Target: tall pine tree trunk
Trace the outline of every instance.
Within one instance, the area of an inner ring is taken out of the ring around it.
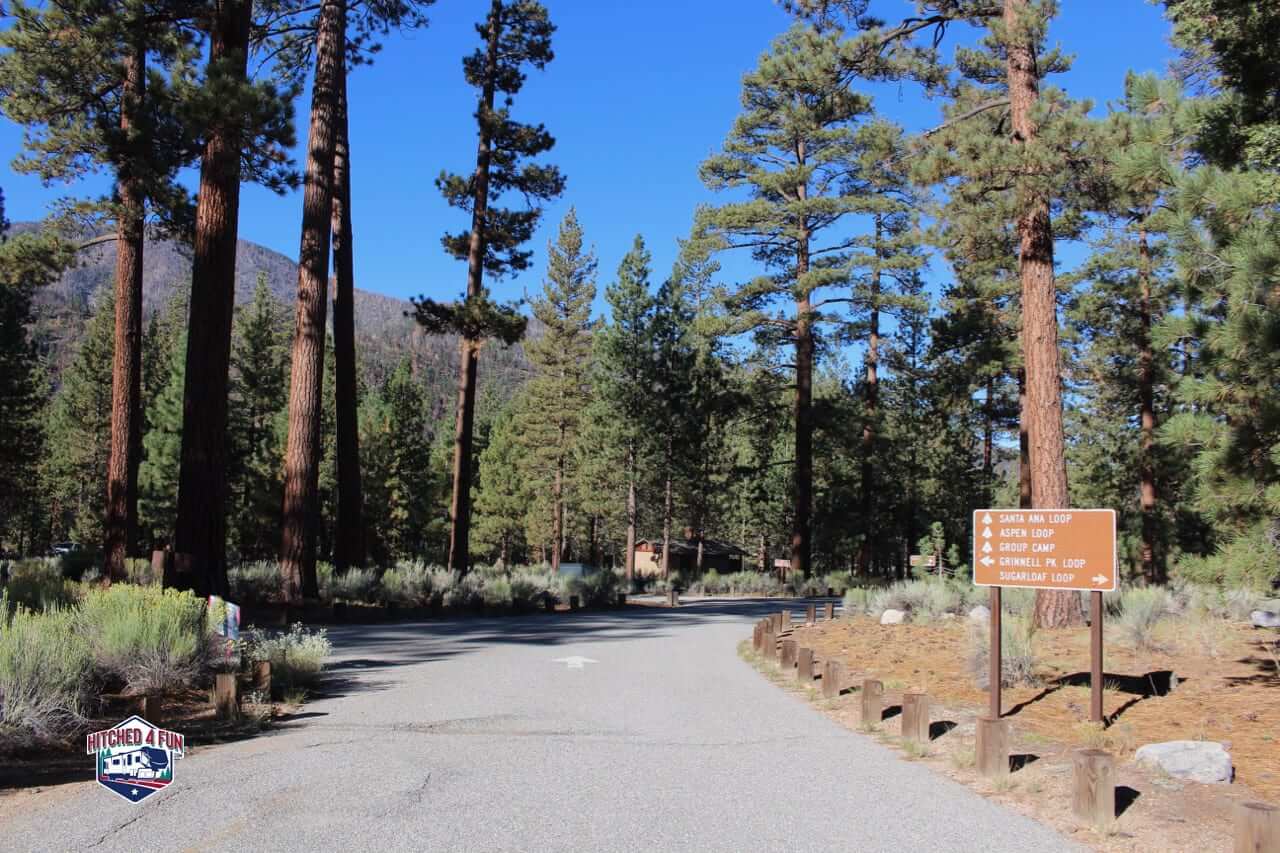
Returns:
[[[864,575],[868,574],[872,557],[876,550],[875,533],[877,529],[873,516],[874,498],[874,466],[875,420],[878,401],[879,313],[878,307],[881,281],[881,273],[878,265],[881,256],[882,218],[877,214],[874,219],[874,231],[876,264],[870,278],[871,301],[868,346],[865,362],[866,377],[865,402],[866,409],[862,437],[862,523],[866,531],[860,551],[858,563],[858,571]]]
[[[337,502],[336,536],[334,562],[337,570],[363,566],[366,558],[364,537],[363,504],[358,429],[358,411],[353,293],[354,287],[353,232],[351,211],[349,129],[345,60],[341,56],[338,77],[336,134],[334,163],[332,219],[331,223],[335,282],[333,316],[335,364]]]
[[[1164,581],[1163,565],[1157,554],[1158,549],[1156,523],[1157,488],[1155,480],[1154,435],[1156,420],[1154,405],[1154,355],[1151,339],[1152,310],[1151,306],[1152,264],[1147,232],[1144,227],[1139,234],[1139,267],[1140,289],[1139,307],[1140,333],[1138,362],[1141,433],[1140,462],[1140,494],[1142,521],[1141,526],[1142,539],[1141,554],[1143,575],[1150,584]]]
[[[1028,509],[1033,507],[1030,456],[1030,442],[1028,432],[1026,373],[1025,368],[1019,367],[1017,373],[1019,401],[1019,508]]]
[[[191,589],[202,595],[226,593],[227,403],[234,300],[242,137],[240,122],[228,121],[211,129],[203,152],[195,225],[184,392],[182,441],[174,551],[189,556],[190,572],[178,571],[167,585]],[[213,18],[209,66],[239,82],[246,80],[253,0],[223,0]]]
[[[813,468],[812,457],[812,381],[814,362],[814,341],[809,293],[805,292],[795,302],[796,395],[794,404],[795,446],[794,490],[795,497],[790,570],[807,579],[810,573],[811,539],[810,522]],[[810,237],[807,225],[801,222],[796,259],[796,281],[801,282],[809,271],[810,255]],[[804,166],[806,159],[805,146],[802,139],[797,145],[796,158],[798,165]],[[807,186],[802,183],[797,190],[801,202],[807,198]]]
[[[287,603],[318,596],[316,573],[316,543],[318,523],[318,483],[321,460],[321,415],[331,220],[334,190],[334,156],[337,131],[338,84],[344,50],[345,8],[343,0],[323,0],[320,13],[304,192],[294,336],[292,351],[288,430],[284,470],[283,524],[280,553],[282,596]]]
[[[1027,404],[1024,410],[1029,441],[1032,493],[1034,508],[1068,508],[1069,498],[1065,458],[1056,293],[1053,264],[1054,247],[1049,200],[1038,191],[1026,197],[1017,222],[1023,317],[1022,342],[1027,378]],[[1029,0],[1004,0],[1003,17],[1008,39],[1006,67],[1011,109],[1011,125],[1015,142],[1027,148],[1035,143],[1039,132],[1034,116],[1039,94],[1039,72],[1034,51],[1020,20],[1027,11]],[[1083,623],[1080,595],[1071,591],[1041,591],[1036,596],[1035,621],[1039,627],[1061,627]]]
[[[627,522],[626,533],[625,575],[629,583],[634,578],[637,525],[636,470],[636,456],[634,448],[629,445],[627,455],[627,469],[628,475],[626,509]]]
[[[454,442],[450,540],[448,566],[455,572],[466,572],[469,567],[469,538],[471,507],[472,456],[478,356],[481,342],[464,337],[460,343],[460,366]],[[494,108],[495,84],[499,58],[502,1],[494,0],[489,13],[484,81],[478,113],[479,136],[473,186],[473,217],[468,254],[467,299],[478,298],[482,293],[484,260],[487,248],[487,224],[491,146],[491,124],[489,120]],[[557,550],[555,565],[560,564]]]
[[[988,507],[992,506],[993,496],[994,428],[994,380],[991,376],[986,379],[983,414],[983,506]]]
[[[137,127],[145,96],[146,50],[143,38],[138,36],[123,59],[124,81],[120,110],[120,129],[129,139],[132,161],[121,168],[117,182],[118,205],[115,278],[115,320],[112,382],[111,443],[107,472],[105,532],[105,578],[109,582],[127,579],[125,561],[137,545],[138,475],[142,444],[141,377],[143,264],[145,200],[142,182],[135,171],[145,153]]]
[[[552,556],[551,565],[553,572],[558,573],[561,563],[564,544],[564,516],[563,497],[564,475],[564,458],[562,452],[557,456],[552,493]],[[563,425],[560,430],[560,441],[562,447],[564,438],[564,430]]]
[[[667,440],[667,463],[664,475],[663,538],[661,564],[664,577],[670,577],[671,531],[671,523],[673,511],[672,482],[670,471],[670,458],[673,439],[669,433]]]

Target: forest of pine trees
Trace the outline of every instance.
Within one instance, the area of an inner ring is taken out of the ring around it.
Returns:
[[[651,542],[664,575],[681,548],[728,542],[759,572],[785,558],[795,576],[846,571],[866,584],[909,575],[911,554],[938,553],[948,570],[966,572],[971,511],[979,506],[1110,507],[1118,511],[1123,578],[1268,587],[1280,581],[1280,69],[1267,59],[1280,11],[1222,0],[1164,0],[1179,61],[1164,76],[1130,73],[1113,104],[1075,101],[1053,83],[1079,45],[1052,45],[1053,1],[788,0],[792,20],[741,79],[741,112],[703,162],[687,164],[708,190],[670,269],[654,269],[653,247],[638,233],[616,268],[600,268],[590,220],[569,207],[536,267],[530,243],[549,202],[572,191],[545,126],[517,121],[525,79],[554,62],[552,16],[537,0],[492,0],[475,26],[481,43],[463,59],[465,84],[475,90],[475,156],[467,174],[441,173],[436,186],[469,223],[441,241],[458,266],[455,301],[421,297],[411,311],[424,334],[446,336],[459,355],[455,405],[432,406],[413,358],[388,362],[368,382],[351,306],[359,238],[350,185],[362,179],[347,123],[365,109],[345,82],[393,31],[426,27],[429,1],[213,4],[94,3],[16,3],[0,36],[0,108],[26,135],[14,168],[72,189],[42,229],[11,233],[0,209],[0,552],[35,555],[70,540],[100,561],[104,582],[124,579],[126,560],[170,548],[166,585],[224,594],[229,566],[278,559],[281,601],[313,599],[321,562],[347,569],[421,559],[463,574],[477,564],[590,563],[633,576],[637,542]],[[240,187],[249,181],[281,194],[300,188],[296,304],[282,307],[261,279],[250,303],[234,304]],[[34,297],[75,263],[83,247],[111,243],[116,275],[85,307],[65,352]],[[162,309],[143,314],[142,268],[146,229],[189,245],[194,269]],[[911,134],[872,93],[884,80],[941,106],[934,127]],[[486,394],[481,351],[507,346],[522,354],[526,381]],[[1049,627],[1081,621],[1079,596],[1041,593],[1035,617]],[[524,306],[496,302],[490,284],[528,269],[537,281]],[[79,198],[75,182],[90,172],[111,180],[108,197]],[[296,122],[307,129],[304,163],[290,161]],[[309,114],[294,118],[294,101],[309,82]],[[250,57],[270,54],[269,72],[247,73]],[[1065,243],[1082,248],[1080,263],[1062,263]],[[72,49],[77,68],[48,58]]]

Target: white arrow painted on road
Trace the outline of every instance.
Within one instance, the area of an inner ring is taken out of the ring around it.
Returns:
[[[594,664],[600,662],[593,659],[581,656],[572,656],[553,660],[553,662],[561,663],[565,663],[568,669],[584,669],[585,664]]]
[[[988,554],[992,552],[992,547],[990,542],[985,542],[983,545],[982,552]]]
[[[985,566],[989,566],[993,564],[994,560],[988,556],[983,556],[979,562]]]
[[[1102,585],[1107,583],[1107,577],[1100,575],[1096,575],[1091,579],[1095,585]]]

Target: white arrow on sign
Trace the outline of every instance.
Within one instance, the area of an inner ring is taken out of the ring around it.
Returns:
[[[1104,576],[1100,575],[1096,575],[1091,579],[1095,585],[1102,585],[1106,584],[1108,579]]]
[[[989,566],[993,564],[994,560],[989,556],[983,556],[979,562],[985,566]]]
[[[983,545],[982,552],[988,554],[992,552],[992,547],[990,542],[985,542]]]
[[[990,514],[986,513],[982,518],[982,522],[984,525],[988,525],[992,523],[992,518]]]
[[[581,656],[572,656],[553,660],[553,662],[561,663],[565,663],[568,669],[584,669],[585,664],[594,664],[599,662],[596,660]]]

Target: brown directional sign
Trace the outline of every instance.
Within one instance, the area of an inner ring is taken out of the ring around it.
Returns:
[[[1065,590],[1114,591],[1117,585],[1115,511],[1108,509],[1069,510],[1031,509],[985,509],[974,511],[974,552],[973,556],[974,584],[982,586],[1022,587]]]

